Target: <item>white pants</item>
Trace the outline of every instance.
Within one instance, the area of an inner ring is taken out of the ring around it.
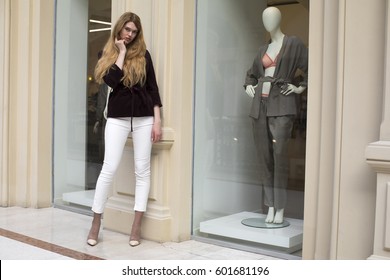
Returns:
[[[119,165],[127,139],[130,133],[132,134],[133,142],[135,176],[136,180],[135,193],[135,201],[134,210],[142,212],[146,211],[148,197],[150,186],[150,163],[152,143],[151,136],[153,121],[153,117],[133,117],[133,132],[131,132],[131,118],[108,118],[105,130],[105,150],[103,166],[97,181],[92,211],[99,214],[103,213],[105,205],[107,201],[115,173]]]

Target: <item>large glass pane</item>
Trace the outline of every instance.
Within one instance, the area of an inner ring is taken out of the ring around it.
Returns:
[[[279,253],[298,254],[301,247],[302,233],[305,156],[306,92],[297,96],[298,114],[294,120],[293,129],[288,144],[288,161],[289,165],[287,193],[287,204],[284,210],[284,216],[289,225],[261,228],[256,222],[266,217],[269,208],[264,205],[264,192],[260,179],[260,170],[253,133],[252,121],[249,115],[253,100],[245,93],[244,84],[247,71],[251,67],[260,47],[269,41],[269,35],[263,26],[262,11],[271,5],[271,1],[247,0],[197,0],[195,108],[193,202],[193,233],[196,237],[227,242],[232,246],[245,246],[254,250],[266,250]],[[292,5],[290,1],[272,1],[282,13],[282,33],[299,37],[307,47],[308,37],[308,7],[297,3]],[[243,222],[255,218],[255,224]],[[284,244],[290,240],[290,245]]]
[[[55,83],[54,102],[54,169],[53,179],[54,185],[54,205],[88,211],[92,203],[95,183],[102,164],[103,144],[102,132],[103,128],[103,122],[99,114],[98,106],[99,88],[93,77],[94,68],[98,59],[98,54],[102,49],[110,33],[111,21],[111,0],[56,0],[56,7]]]

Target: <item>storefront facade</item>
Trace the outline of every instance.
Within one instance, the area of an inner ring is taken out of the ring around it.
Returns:
[[[261,193],[253,184],[248,136],[237,138],[235,134],[246,135],[245,119],[248,97],[243,90],[230,93],[244,79],[250,56],[235,59],[242,49],[249,53],[255,51],[253,35],[261,28],[261,10],[270,5],[278,4],[284,15],[283,1],[246,1],[249,7],[238,7],[234,1],[215,1],[213,8],[206,1],[184,0],[167,1],[155,0],[111,0],[111,23],[125,11],[134,11],[142,18],[147,46],[152,55],[163,104],[163,140],[153,147],[152,166],[152,185],[148,209],[143,230],[143,238],[158,241],[181,241],[193,238],[208,238],[200,230],[202,222],[247,211],[257,212],[256,200],[261,201]],[[296,198],[290,214],[302,222],[302,259],[347,259],[390,258],[390,189],[388,185],[390,175],[390,108],[388,39],[390,34],[389,3],[384,0],[367,1],[363,0],[313,0],[289,5],[302,5],[308,14],[307,43],[309,50],[309,81],[307,95],[307,117],[303,157],[295,157],[296,169],[304,181],[293,189]],[[89,1],[67,1],[67,6],[60,0],[22,1],[0,0],[0,7],[0,69],[1,105],[0,140],[0,202],[3,207],[17,206],[39,208],[55,206],[67,208],[73,206],[62,202],[70,184],[73,193],[88,191],[89,165],[78,166],[78,162],[90,162],[85,145],[87,134],[77,133],[78,124],[86,122],[88,116],[77,109],[78,105],[88,106],[89,99],[77,101],[77,80],[82,75],[88,81],[89,67],[79,68],[77,62],[91,54],[96,55],[98,49],[91,49],[81,35],[89,30],[88,22],[78,24],[77,19],[89,15]],[[128,169],[131,165],[132,146],[130,137],[104,214],[104,228],[129,233],[132,216],[133,189],[128,185],[133,179]],[[220,84],[223,95],[235,101],[216,108],[206,93],[217,92]],[[218,130],[207,125],[223,126],[232,143],[211,133]],[[229,165],[237,154],[249,155],[235,165]],[[85,48],[80,51],[71,48],[74,41],[85,43]],[[224,61],[208,61],[219,50]],[[213,68],[234,65],[237,72]],[[213,74],[213,80],[222,79],[219,83],[210,83],[208,73]],[[228,236],[231,244],[242,244]],[[230,33],[238,40],[226,40]],[[225,76],[238,78],[232,82]],[[295,27],[294,32],[305,28]],[[235,114],[226,115],[226,110]]]

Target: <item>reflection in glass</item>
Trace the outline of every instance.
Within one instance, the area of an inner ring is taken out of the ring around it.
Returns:
[[[54,95],[54,154],[53,181],[54,185],[53,198],[56,206],[89,211],[93,196],[94,187],[101,165],[104,151],[103,140],[104,123],[100,115],[99,85],[94,81],[93,73],[99,54],[109,36],[111,27],[111,1],[101,0],[56,0],[56,7],[55,82]]]

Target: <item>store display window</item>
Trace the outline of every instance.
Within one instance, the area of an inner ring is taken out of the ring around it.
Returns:
[[[197,0],[195,88],[194,162],[193,191],[193,234],[195,238],[208,240],[250,250],[286,255],[299,258],[302,247],[305,176],[306,123],[306,108],[309,89],[307,88],[308,70],[308,24],[309,10],[308,1],[299,1],[217,0],[213,1]]]

